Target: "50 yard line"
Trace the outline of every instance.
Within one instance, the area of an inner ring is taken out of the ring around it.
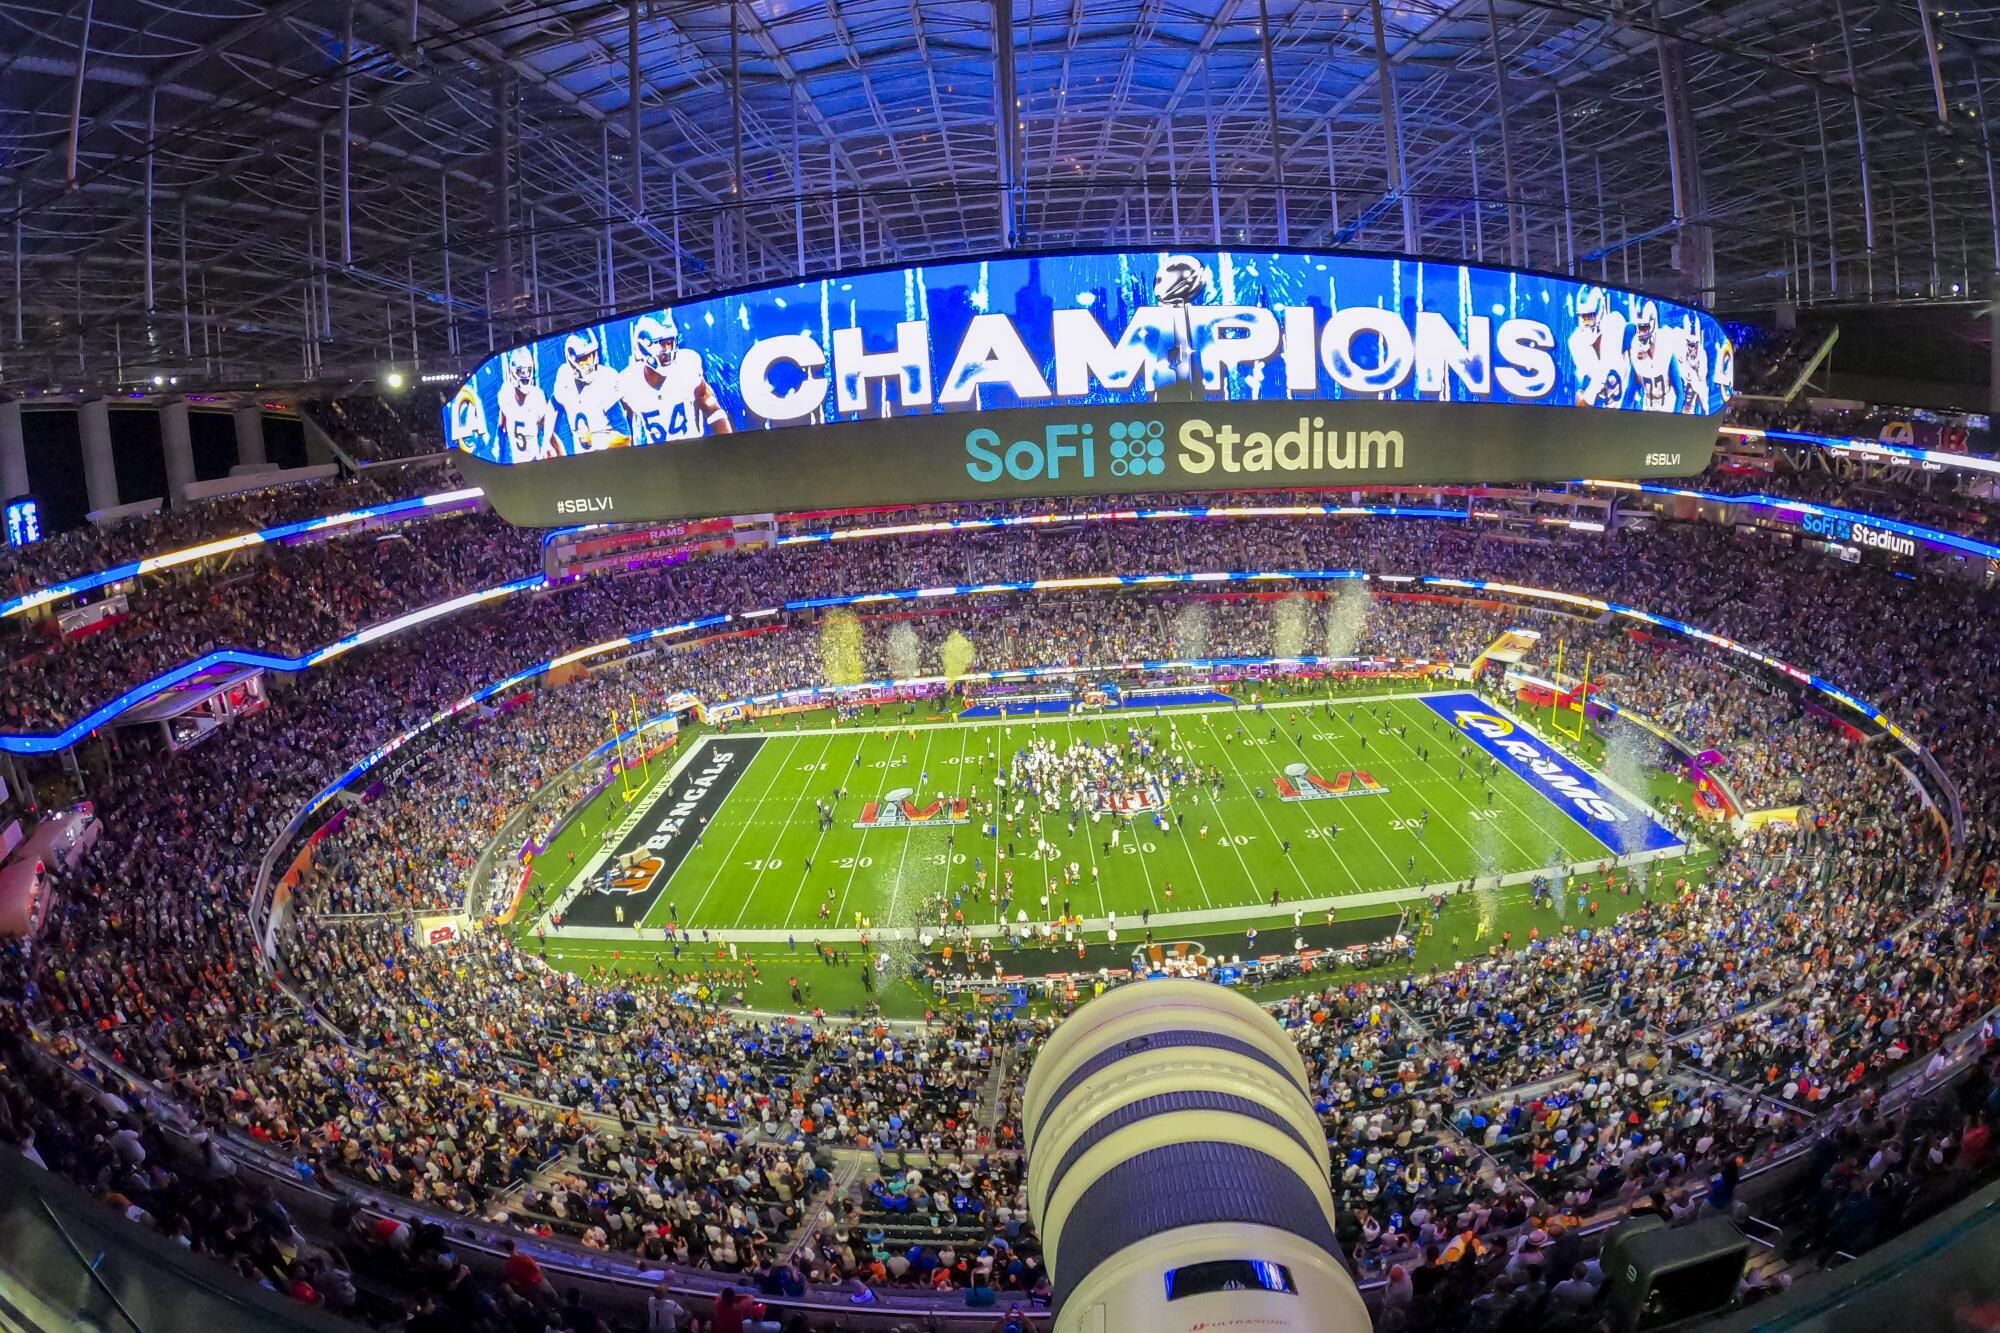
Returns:
[[[895,878],[891,883],[888,909],[883,914],[883,920],[893,925],[895,911],[900,898],[911,844],[915,839],[915,831],[906,826],[904,841]],[[923,772],[927,771],[928,759],[934,730],[927,728],[924,732],[924,744],[922,756],[917,766],[917,783],[912,786],[919,798],[922,794],[920,787]],[[846,920],[846,901],[844,896],[836,914],[837,922]],[[949,860],[947,855],[947,874]]]

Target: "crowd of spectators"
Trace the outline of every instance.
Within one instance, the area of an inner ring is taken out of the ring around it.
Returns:
[[[122,563],[222,538],[457,487],[456,473],[444,465],[429,463],[290,483],[176,505],[161,512],[102,525],[89,524],[51,535],[31,546],[0,548],[10,596]]]
[[[32,624],[15,621],[0,687],[0,725],[12,729],[57,729],[130,687],[216,649],[237,648],[296,657],[387,618],[533,572],[538,548],[535,538],[490,514],[462,512],[374,530],[364,537],[254,548],[243,569],[218,575],[168,574],[128,600],[128,609],[71,638],[57,636],[52,618]]]
[[[299,409],[357,462],[372,463],[437,454],[443,447],[442,409],[453,387],[420,383],[387,393],[368,386],[350,393],[303,400]]]
[[[771,547],[727,559],[640,571],[613,579],[559,584],[523,606],[504,602],[486,617],[546,624],[566,637],[540,636],[554,648],[723,610],[748,610],[763,604],[774,587],[800,598],[919,585],[1054,578],[1105,571],[1360,567],[1387,572],[1467,572],[1482,565],[1482,552],[1506,550],[1463,525],[1442,521],[1396,529],[1345,518],[1312,523],[1220,519],[1098,529],[1080,541],[1074,534],[1033,530],[941,535],[814,546]],[[0,724],[40,729],[58,727],[131,685],[219,646],[297,654],[403,611],[536,572],[540,551],[532,537],[485,513],[413,523],[393,530],[393,539],[330,541],[277,551],[232,581],[200,579],[143,596],[121,621],[66,644],[24,635],[21,654],[0,677]]]
[[[975,1166],[971,1187],[925,1179],[817,1200],[823,1151],[846,1147],[989,1159],[1011,1136],[972,1113],[1011,1032],[961,1022],[912,1032],[867,1020],[741,1020],[658,987],[572,977],[490,934],[423,949],[400,913],[437,904],[510,802],[559,775],[591,745],[602,698],[630,682],[560,687],[438,739],[444,763],[418,758],[326,846],[283,960],[289,992],[262,972],[246,920],[255,865],[303,800],[358,751],[495,675],[607,634],[792,595],[1113,570],[1308,565],[1505,577],[1668,612],[1812,668],[1872,700],[1933,750],[1961,790],[1969,836],[1944,871],[1935,821],[1888,758],[1689,653],[1649,647],[1615,658],[1611,688],[1726,753],[1763,797],[1811,802],[1805,827],[1747,839],[1700,888],[1606,878],[1589,892],[1643,894],[1644,904],[1601,931],[1559,914],[1531,946],[1399,981],[1340,984],[1282,1008],[1314,1067],[1353,1253],[1409,1321],[1446,1298],[1479,1328],[1585,1298],[1563,1274],[1576,1219],[1609,1210],[1727,1208],[1736,1174],[1915,1067],[2000,997],[1978,910],[1994,860],[1990,691],[1980,673],[1997,657],[1991,593],[1773,550],[1746,551],[1707,529],[1677,525],[1600,544],[1494,544],[1455,524],[1196,523],[850,543],[721,559],[569,588],[366,649],[299,679],[266,709],[176,757],[124,756],[93,788],[106,835],[76,873],[62,878],[47,931],[0,953],[0,988],[21,1013],[91,1045],[221,1125],[292,1152],[317,1179],[358,1179],[464,1215],[497,1216],[613,1247],[786,1283],[774,1261],[808,1198],[833,1214],[803,1259],[806,1279],[901,1283],[963,1273],[1033,1290],[1037,1277],[1006,1168]],[[918,625],[926,645],[963,626],[988,666],[1125,657],[1138,645],[1268,652],[1273,618],[1256,604],[1191,598],[1080,597],[962,607]],[[1842,1161],[1870,1153],[1822,1206],[1813,1236],[1838,1245],[1885,1223],[1884,1196],[1927,1192],[1958,1154],[1970,1119],[1900,1137],[1895,1170],[1875,1169],[1883,1138],[1833,1139]],[[813,681],[820,666],[803,626],[664,654],[627,670],[712,699]],[[1496,616],[1380,598],[1348,649],[1463,659],[1490,640]],[[940,1183],[966,1244],[908,1246],[893,1219]],[[15,1125],[62,1103],[25,1089]],[[98,1182],[103,1163],[65,1154],[68,1173]]]

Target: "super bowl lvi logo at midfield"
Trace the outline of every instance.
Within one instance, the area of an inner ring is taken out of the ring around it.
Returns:
[[[934,796],[929,801],[919,803],[915,789],[905,787],[888,791],[881,800],[866,802],[852,827],[867,828],[962,825],[969,822],[969,804],[966,798]]]
[[[1281,801],[1301,802],[1366,795],[1386,794],[1389,789],[1366,770],[1341,771],[1326,778],[1312,771],[1308,764],[1296,762],[1286,766],[1282,775],[1275,780],[1274,785]]]

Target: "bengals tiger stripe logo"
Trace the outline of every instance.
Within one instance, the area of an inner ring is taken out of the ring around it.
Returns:
[[[637,861],[617,872],[608,883],[600,885],[599,891],[604,893],[633,895],[641,893],[650,888],[665,866],[661,858],[649,856]]]

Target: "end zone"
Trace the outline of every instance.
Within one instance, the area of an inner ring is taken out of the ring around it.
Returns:
[[[1586,830],[1616,856],[1639,851],[1657,852],[1685,846],[1684,840],[1663,826],[1650,806],[1583,769],[1519,721],[1473,693],[1456,692],[1419,696],[1424,704]]]
[[[565,925],[606,926],[618,925],[621,906],[625,925],[642,921],[698,841],[708,821],[718,811],[766,741],[761,736],[705,737],[661,784],[638,805],[617,830],[608,851],[593,859],[566,893],[562,913]]]

